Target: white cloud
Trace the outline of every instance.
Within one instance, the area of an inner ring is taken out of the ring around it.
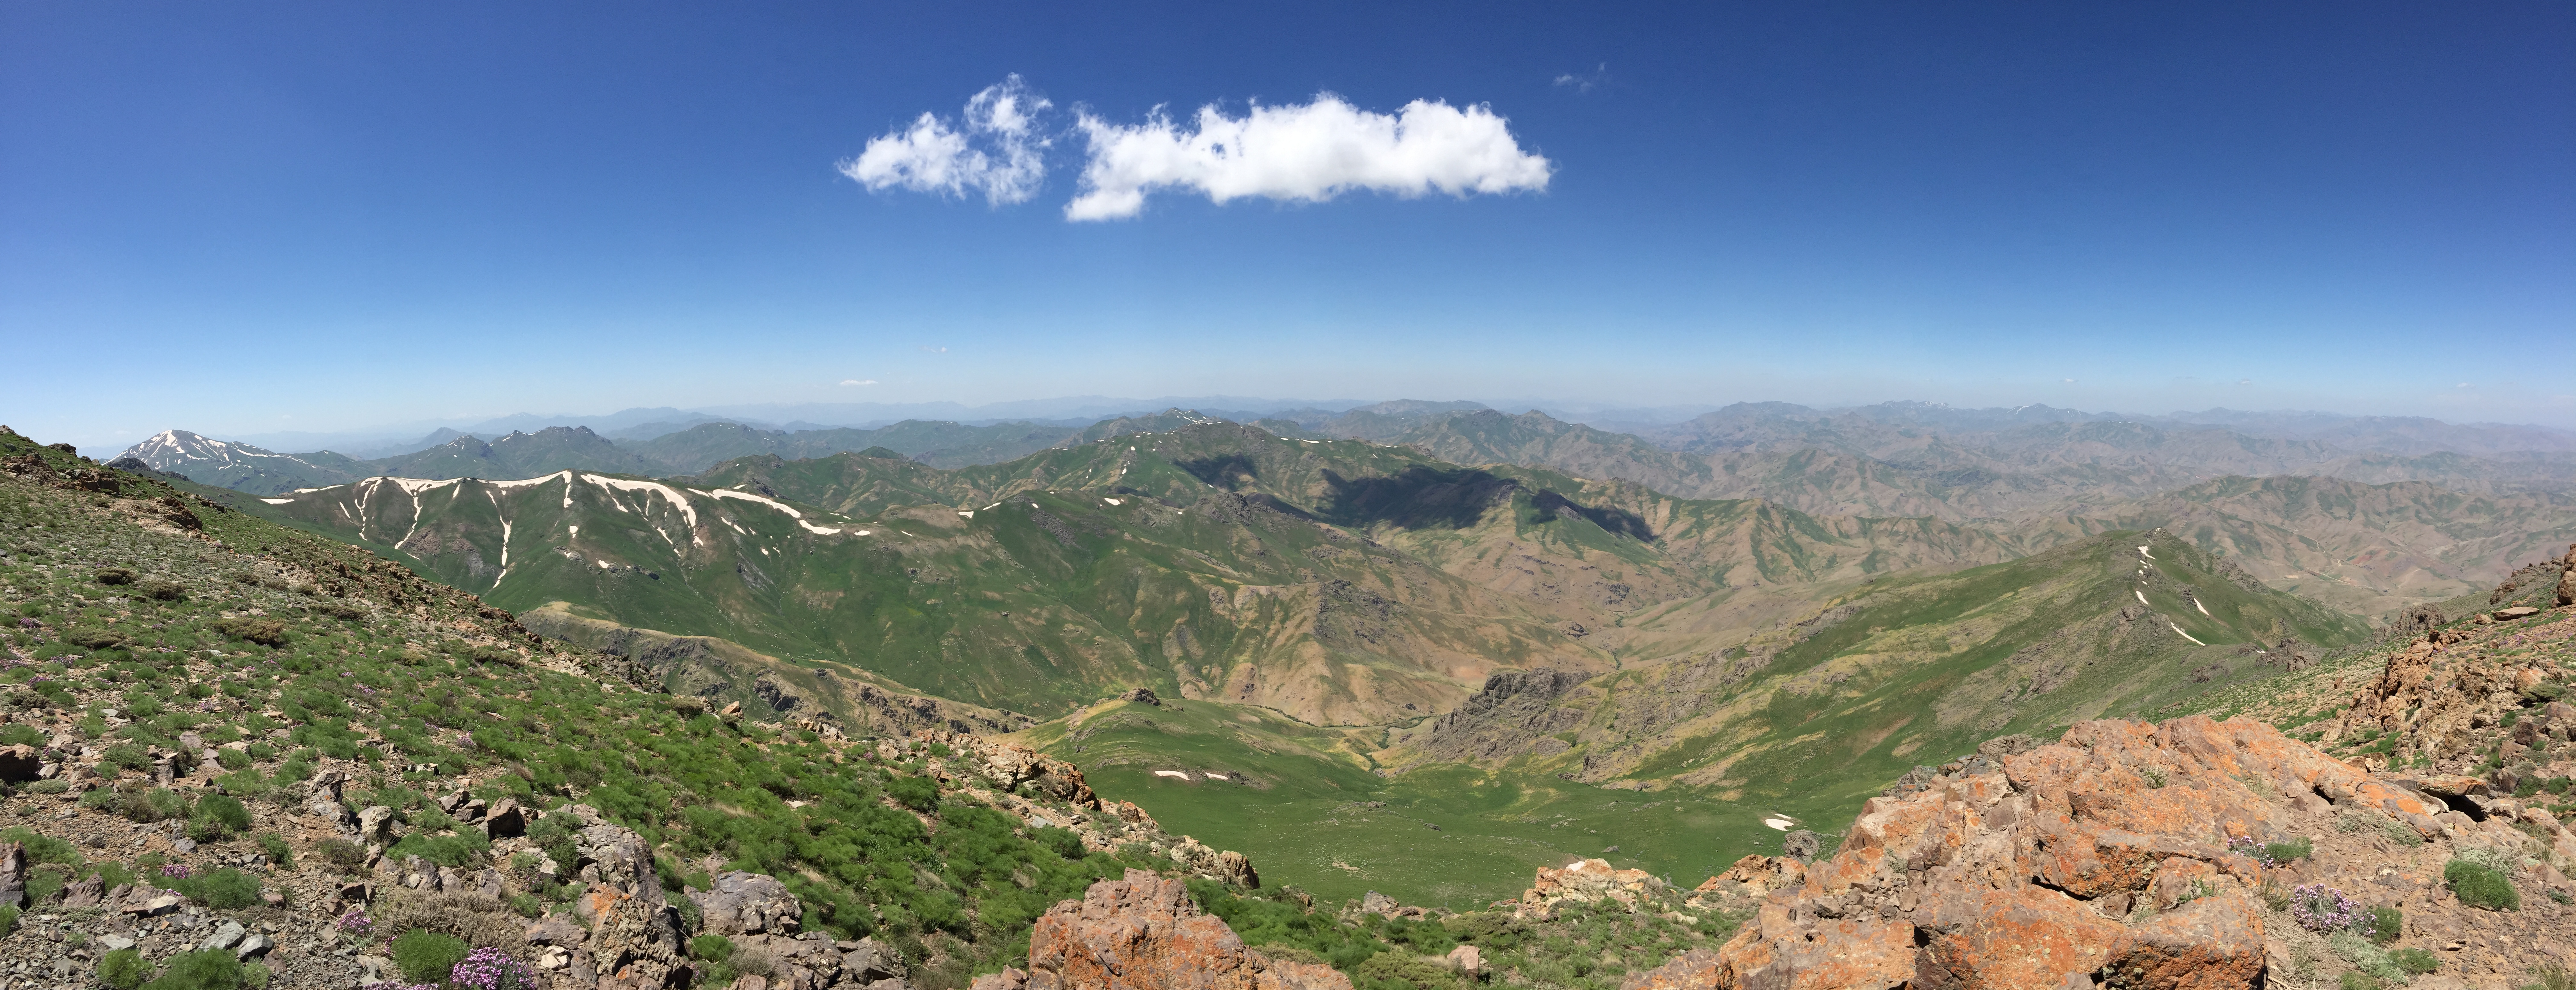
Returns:
[[[1459,108],[1437,101],[1415,100],[1394,114],[1368,113],[1329,93],[1304,105],[1253,108],[1242,118],[1228,117],[1213,105],[1199,109],[1195,131],[1185,131],[1158,111],[1143,125],[1119,126],[1085,113],[1077,121],[1088,138],[1090,159],[1081,177],[1081,192],[1064,210],[1070,220],[1103,220],[1136,216],[1151,190],[1176,189],[1197,192],[1220,204],[1242,196],[1320,203],[1357,188],[1414,198],[1435,191],[1455,196],[1545,189],[1553,166],[1544,157],[1521,150],[1502,119],[1483,104]]]
[[[838,163],[838,171],[876,192],[894,188],[959,196],[981,192],[993,206],[1023,202],[1035,196],[1044,177],[1043,151],[1051,142],[1036,131],[1036,116],[1053,106],[1014,74],[970,98],[959,123],[954,124],[926,111],[907,128],[871,139],[858,157]]]
[[[1553,80],[1554,85],[1561,87],[1574,87],[1579,94],[1587,94],[1596,88],[1606,85],[1608,81],[1606,63],[1602,63],[1594,71],[1587,73],[1562,73]]]
[[[839,386],[871,386],[879,383],[875,380],[863,380],[852,379],[839,382]]]

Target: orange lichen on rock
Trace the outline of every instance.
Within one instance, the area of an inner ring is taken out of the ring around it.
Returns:
[[[2442,810],[2248,718],[2221,722],[2195,716],[2158,724],[2115,720],[2078,723],[2056,743],[2009,756],[2000,771],[1941,778],[1917,793],[1869,800],[1834,858],[1794,872],[1750,857],[1711,884],[1775,884],[1752,921],[1715,952],[1693,953],[1628,981],[1631,987],[2061,987],[2108,979],[2120,986],[2212,990],[2255,987],[2266,965],[2261,864],[2228,848],[2231,840],[2281,840],[2293,813],[2323,804],[2368,809],[2406,823],[2430,839],[2443,831],[2432,815]],[[2142,901],[2152,908],[2131,918],[2129,905]]]

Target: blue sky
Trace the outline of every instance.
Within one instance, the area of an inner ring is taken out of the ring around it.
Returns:
[[[1906,398],[2099,409],[2302,408],[2576,425],[2576,8],[2564,4],[1644,5],[1146,5],[76,4],[0,0],[0,420],[41,438],[117,446],[167,426],[235,434],[493,414],[772,402],[978,402],[1081,394],[1561,399],[1663,405],[1777,399],[1822,404]],[[1185,136],[1207,104],[1227,120],[1306,108],[1329,92],[1365,121],[1420,101],[1499,118],[1506,150],[1545,167],[1467,196],[1350,190],[1320,202],[1153,186],[1132,217],[1071,221],[1097,128],[1136,135],[1159,106]],[[1050,106],[1025,131],[1041,170],[1018,203],[866,185],[838,169],[929,113],[962,130],[969,99],[1015,74]]]

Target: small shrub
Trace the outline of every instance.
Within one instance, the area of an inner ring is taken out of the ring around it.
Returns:
[[[257,879],[236,869],[222,868],[192,881],[194,889],[185,892],[205,903],[209,907],[221,910],[245,908],[260,903],[260,886]]]
[[[2439,967],[2439,958],[2429,951],[2421,948],[2402,948],[2388,951],[2389,959],[2407,973],[2417,975],[2427,974],[2437,971]]]
[[[135,575],[130,569],[112,567],[99,570],[94,576],[98,584],[111,586],[132,584],[135,580]]]
[[[17,907],[0,905],[0,936],[5,936],[15,931],[16,925],[19,919],[20,911]]]
[[[2374,906],[2369,908],[2366,915],[2356,920],[2355,929],[2376,944],[2385,946],[2402,936],[2402,913],[2397,909],[2385,906]]]
[[[246,751],[226,748],[217,750],[217,763],[227,771],[238,772],[249,769],[253,764],[253,760]]]
[[[2576,990],[2576,972],[2572,972],[2561,964],[2552,962],[2538,965],[2531,971],[2538,982],[2526,986],[2523,990]]]
[[[148,967],[136,949],[125,949],[106,953],[95,970],[101,983],[115,990],[135,990],[142,985],[148,974]]]
[[[364,849],[345,839],[333,838],[321,840],[314,849],[325,861],[345,873],[355,872],[364,866],[367,858]]]
[[[265,963],[254,961],[243,965],[243,978],[246,985],[257,990],[263,990],[268,987],[274,976],[273,971]]]
[[[200,841],[218,840],[249,828],[252,820],[246,806],[237,798],[219,794],[209,794],[198,801],[191,817],[193,822],[205,826],[210,835],[199,835]]]
[[[256,841],[263,854],[280,869],[291,869],[293,865],[293,857],[291,847],[282,836],[272,833],[259,835]]]
[[[1060,858],[1070,861],[1081,860],[1085,854],[1080,835],[1069,829],[1054,827],[1042,827],[1031,832],[1031,838],[1054,853]]]
[[[2387,985],[2381,981],[2361,972],[2349,971],[2340,976],[2338,983],[2338,990],[2386,990]]]
[[[392,941],[392,960],[406,978],[419,983],[437,984],[446,982],[455,966],[466,959],[471,949],[463,939],[425,929],[412,929]]]
[[[696,936],[690,943],[690,951],[693,957],[713,963],[723,963],[731,957],[735,950],[734,944],[724,936],[712,934]]]
[[[2404,971],[2388,957],[2386,953],[2359,935],[2349,931],[2337,931],[2328,938],[2328,945],[2332,951],[2357,970],[2381,981],[2402,982],[2405,977]]]
[[[2489,866],[2466,859],[2453,859],[2446,866],[2444,872],[2445,883],[2464,905],[2491,910],[2518,910],[2520,906],[2519,895],[2506,874]]]
[[[2298,837],[2287,841],[2266,844],[2261,848],[2272,865],[2283,864],[2313,857],[2313,841],[2306,837]]]
[[[242,966],[229,949],[208,949],[178,955],[171,958],[162,975],[144,985],[144,990],[236,990],[243,982]]]
[[[186,596],[185,586],[176,582],[160,579],[148,579],[139,584],[138,589],[142,594],[155,600],[171,602],[184,600]]]

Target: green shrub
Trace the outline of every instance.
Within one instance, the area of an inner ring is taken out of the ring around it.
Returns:
[[[384,852],[387,858],[395,860],[414,855],[444,866],[460,868],[485,865],[490,848],[490,841],[481,830],[469,829],[454,835],[433,836],[418,831],[406,836]]]
[[[274,975],[273,971],[262,962],[254,961],[243,965],[243,978],[246,985],[257,990],[263,990],[268,987]]]
[[[152,767],[152,760],[144,747],[133,743],[122,743],[107,747],[101,754],[101,762],[126,770],[143,771]]]
[[[469,954],[470,948],[462,939],[425,929],[413,929],[394,939],[392,945],[392,960],[407,979],[420,983],[438,984],[445,982],[454,966]]]
[[[217,841],[249,828],[251,817],[245,805],[237,798],[220,794],[211,794],[199,799],[190,817],[199,841]]]
[[[2402,936],[2402,913],[2397,909],[2385,906],[2373,906],[2368,909],[2364,916],[2356,921],[2354,928],[2376,944],[2385,946]]]
[[[2388,957],[2386,953],[2363,937],[2349,930],[2333,932],[2328,941],[2329,948],[2347,963],[2374,978],[2385,981],[2401,981],[2405,978],[2402,969]]]
[[[1080,835],[1069,829],[1054,827],[1043,827],[1032,831],[1031,838],[1063,859],[1070,861],[1082,859],[1085,854]]]
[[[260,903],[260,886],[257,879],[236,869],[222,868],[190,881],[192,888],[184,891],[212,908],[228,910],[248,907]]]
[[[124,949],[107,953],[96,968],[96,973],[101,983],[115,990],[134,990],[142,985],[148,973],[148,966],[135,949]]]
[[[2445,883],[2464,905],[2492,910],[2519,910],[2519,895],[2506,874],[2490,866],[2464,859],[2454,859],[2447,864],[2444,871]]]
[[[248,769],[253,765],[253,761],[247,752],[237,749],[224,748],[217,750],[217,763],[227,771],[238,772]]]
[[[886,792],[899,803],[918,812],[928,813],[936,808],[939,800],[939,791],[935,781],[925,776],[897,776],[886,785]]]
[[[367,857],[364,849],[345,839],[329,838],[317,843],[315,850],[324,860],[345,873],[357,871],[365,865]]]
[[[690,951],[693,957],[713,963],[722,963],[731,957],[735,950],[734,944],[728,939],[720,935],[706,934],[695,937],[690,944]]]
[[[2390,950],[2388,954],[2391,961],[2410,974],[2420,975],[2435,972],[2439,967],[2439,958],[2429,951],[2421,948],[2403,948]]]
[[[131,821],[146,824],[187,817],[190,809],[185,799],[167,788],[145,788],[138,787],[120,788],[114,805],[116,812]]]
[[[0,906],[0,936],[5,936],[15,931],[20,914],[19,908],[12,906]]]
[[[2362,972],[2353,971],[2342,974],[2338,983],[2338,990],[2387,990],[2387,984]]]
[[[291,869],[293,865],[292,849],[283,837],[273,833],[266,833],[257,837],[257,844],[272,863],[280,869]]]
[[[208,949],[200,951],[185,953],[172,957],[162,975],[144,985],[144,990],[237,990],[243,983],[242,966],[229,949]]]
[[[2313,854],[2313,843],[2309,838],[2302,836],[2287,841],[2267,844],[2262,847],[2265,854],[2275,863],[2287,863],[2297,860],[2310,858]]]

